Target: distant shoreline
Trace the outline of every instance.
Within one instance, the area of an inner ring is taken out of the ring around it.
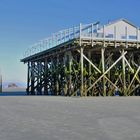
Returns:
[[[3,87],[2,92],[26,92],[26,88],[4,88]]]

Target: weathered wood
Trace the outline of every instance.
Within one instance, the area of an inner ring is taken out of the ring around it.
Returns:
[[[105,57],[104,56],[105,48],[101,48],[101,54],[102,68],[102,72],[104,75],[105,69]],[[103,96],[106,96],[106,85],[105,74],[103,77]]]
[[[88,91],[98,82],[103,78],[105,74],[106,74],[118,63],[127,52],[123,52],[125,53],[121,55],[114,63],[115,64],[112,64],[100,77],[90,86],[92,87],[89,87],[87,91]]]
[[[132,80],[131,81],[131,82],[128,87],[126,92],[129,96],[131,92],[129,91],[131,86],[132,86],[133,83],[136,78],[138,73],[139,73],[140,69],[140,66],[139,66]],[[140,80],[139,83],[140,85]]]
[[[81,72],[81,87],[80,92],[81,96],[84,96],[83,89],[83,83],[84,85],[83,78],[84,78],[83,75],[83,47],[81,47],[80,50],[80,58]]]
[[[122,57],[123,55],[122,60],[122,74],[123,78],[122,76],[123,84],[123,89],[124,95],[128,95],[126,93],[126,74],[125,69],[126,65],[125,65],[124,52],[124,48],[122,51]]]
[[[30,86],[30,62],[28,62],[27,73],[27,90],[26,88],[27,95],[30,95],[30,88],[29,90]]]

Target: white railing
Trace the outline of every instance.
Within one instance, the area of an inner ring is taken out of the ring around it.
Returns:
[[[85,37],[83,36],[88,37],[92,37],[92,34],[94,30],[97,30],[98,25],[97,23],[93,23],[91,24],[83,25],[79,24],[82,26],[78,26],[64,30],[60,31],[56,33],[52,34],[52,36],[47,38],[40,41],[28,48],[24,54],[24,58],[38,53],[49,49],[54,47],[71,40],[73,39],[80,38],[80,36]]]
[[[87,24],[85,25],[81,24],[78,26],[64,30],[60,31],[56,33],[52,34],[52,36],[42,40],[28,48],[24,55],[24,58],[38,53],[49,49],[54,47],[71,40],[74,39],[79,38],[81,40],[82,38],[97,39],[103,39],[112,40],[116,40],[116,36],[115,33],[110,35],[105,35],[105,32],[104,27],[106,26],[101,26],[100,27],[99,22],[95,22],[97,23]],[[132,41],[137,41],[137,39],[133,39]],[[114,32],[116,29],[117,28],[114,28]],[[123,40],[127,40],[125,39],[120,39]],[[100,30],[101,29],[103,30]]]

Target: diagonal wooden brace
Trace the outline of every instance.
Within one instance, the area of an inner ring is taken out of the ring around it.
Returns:
[[[108,69],[109,70],[107,70],[100,76],[101,77],[97,79],[87,90],[88,91],[98,82],[106,75],[104,74],[107,74],[119,61],[123,58],[124,54],[125,56],[127,52],[125,52],[114,62],[115,63],[111,65]]]

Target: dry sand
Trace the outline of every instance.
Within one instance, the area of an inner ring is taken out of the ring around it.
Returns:
[[[70,97],[62,97],[32,96],[21,96],[17,97],[16,96],[12,97],[0,97],[0,140],[140,140],[140,97],[97,97],[88,98]]]

